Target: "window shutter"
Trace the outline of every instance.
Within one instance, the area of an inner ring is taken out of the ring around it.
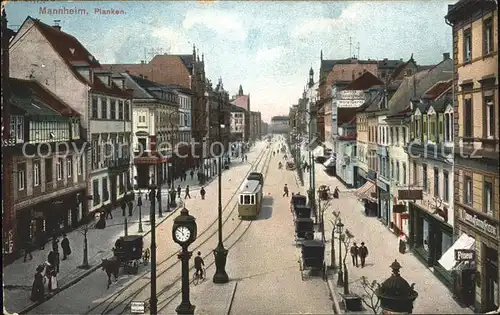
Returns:
[[[422,127],[422,131],[421,129],[422,134],[422,138],[423,142],[426,142],[428,138],[427,136],[428,134],[428,130],[427,121],[428,123],[427,115],[422,115],[422,122],[423,120]]]
[[[444,119],[443,114],[439,114],[438,117],[438,134],[439,136],[437,141],[440,142],[442,142],[444,139]]]

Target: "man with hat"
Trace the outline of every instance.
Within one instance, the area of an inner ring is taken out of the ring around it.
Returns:
[[[361,246],[359,247],[358,252],[361,262],[361,267],[363,268],[365,265],[365,260],[368,255],[368,251],[367,247],[366,247],[364,242],[361,242]]]

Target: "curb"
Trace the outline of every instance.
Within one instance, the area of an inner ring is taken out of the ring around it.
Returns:
[[[35,308],[49,300],[61,292],[77,283],[94,272],[100,268],[100,264],[96,264],[98,265],[92,267],[86,271],[81,275],[72,280],[66,284],[60,287],[57,291],[45,296],[43,301],[33,303],[24,308],[16,314],[25,314]],[[178,210],[183,206],[179,205],[178,207],[173,210],[168,212],[168,215],[164,216],[156,225],[157,228],[160,225],[176,212]],[[142,235],[143,237],[151,233],[151,229]],[[108,258],[112,256],[108,256]]]
[[[235,296],[236,291],[238,284],[237,280],[234,284],[232,291],[231,297],[227,307],[226,306],[226,310],[223,314],[230,315],[231,311]]]
[[[342,314],[339,303],[338,302],[335,289],[334,290],[334,285],[332,280],[328,278],[327,281],[327,286],[330,293],[330,295],[332,298],[332,303],[334,314]]]

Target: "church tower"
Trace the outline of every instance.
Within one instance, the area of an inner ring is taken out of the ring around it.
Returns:
[[[243,93],[243,89],[241,84],[239,87],[238,95],[240,96],[245,95]]]
[[[311,66],[309,73],[309,78],[308,87],[311,88],[314,84],[314,72]]]

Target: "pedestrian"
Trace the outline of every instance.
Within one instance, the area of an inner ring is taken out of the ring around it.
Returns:
[[[58,249],[59,241],[57,237],[57,236],[54,235],[53,238],[52,243],[52,247],[53,251],[57,251]]]
[[[177,195],[180,200],[181,197],[181,187],[179,184],[177,190]]]
[[[57,261],[58,258],[56,252],[57,254],[57,252],[53,250],[51,251],[50,251],[47,258],[47,262],[55,269],[56,269]]]
[[[111,207],[106,207],[105,211],[106,210],[105,220],[106,218],[107,220],[109,216],[110,219],[113,219],[112,212],[112,211]]]
[[[204,187],[201,187],[200,191],[201,199],[204,200],[205,198],[206,191],[205,191]]]
[[[24,243],[24,262],[28,261],[27,260],[28,255],[29,256],[31,261],[33,259],[32,252],[32,248],[33,246],[30,240],[27,239]]]
[[[42,273],[45,267],[43,265],[39,265],[36,269],[36,272],[34,276],[34,280],[33,282],[31,295],[30,297],[31,301],[35,302],[39,302],[43,301],[44,297],[44,293],[45,289],[44,288],[43,277]]]
[[[185,195],[184,199],[188,199],[187,198],[191,199],[190,193],[189,190],[189,185],[187,185],[185,191]]]
[[[404,233],[400,233],[399,242],[399,251],[401,254],[405,254],[406,250],[407,239],[405,234]]]
[[[367,247],[366,247],[364,242],[361,242],[361,246],[359,247],[358,252],[361,262],[361,267],[363,268],[365,265],[365,260],[368,255],[368,251]]]
[[[287,184],[285,184],[284,187],[284,192],[283,197],[286,197],[284,196],[288,197],[289,195],[289,190],[287,186]]]
[[[334,198],[337,199],[339,198],[339,191],[338,187],[335,187],[335,189],[333,195]]]
[[[62,260],[66,260],[69,255],[71,254],[71,250],[69,241],[66,234],[64,232],[63,234],[63,240],[61,241],[62,253],[63,251],[63,256]]]
[[[193,180],[194,174],[193,168],[192,170],[191,168],[190,174],[191,180]]]
[[[248,162],[248,157],[249,156],[245,155],[245,161]]]
[[[350,253],[352,258],[353,266],[358,267],[358,247],[356,243],[357,242],[354,242],[350,249]]]
[[[56,268],[52,268],[50,271],[49,276],[50,278],[49,283],[49,290],[53,292],[54,291],[56,291],[58,287],[57,282],[57,273]]]

